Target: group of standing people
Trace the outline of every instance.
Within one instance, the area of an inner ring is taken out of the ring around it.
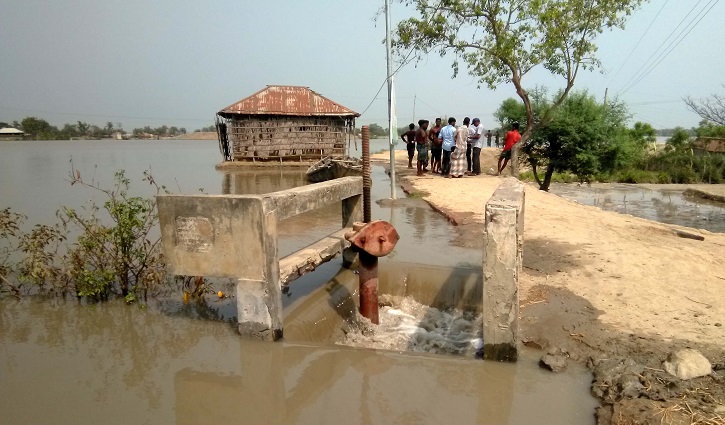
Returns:
[[[486,137],[490,147],[492,134],[489,130],[484,136],[484,129],[479,118],[475,118],[471,121],[467,116],[461,125],[456,127],[456,119],[452,117],[448,119],[448,126],[442,127],[441,118],[436,118],[434,126],[429,129],[429,120],[419,120],[417,131],[413,122],[409,126],[409,131],[401,135],[401,139],[406,142],[409,162],[408,167],[413,169],[412,162],[417,150],[417,175],[420,176],[427,172],[430,163],[430,171],[440,174],[447,178],[460,178],[466,175],[475,176],[481,174],[480,155]],[[518,134],[518,123],[513,123],[513,130],[506,135],[506,143],[499,159],[498,170],[499,174],[503,171],[510,157],[510,150],[520,138]],[[498,134],[496,134],[496,144],[498,148]]]

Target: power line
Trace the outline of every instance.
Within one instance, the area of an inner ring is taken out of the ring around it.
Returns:
[[[637,48],[642,40],[648,32],[665,6],[669,0],[665,0],[665,1],[645,31],[632,49],[629,54],[615,74],[610,80],[610,84],[608,86],[615,80],[619,73],[623,68]]]
[[[386,77],[383,81],[380,87],[376,93],[371,101],[365,109],[360,115],[362,116],[367,111],[377,98],[380,92],[387,82],[392,76],[396,75],[401,68],[408,63],[408,59],[415,49],[412,48],[395,71],[393,71],[391,75]]]
[[[670,33],[655,50],[652,54],[638,69],[628,81],[621,86],[625,87],[627,86],[638,77],[641,72],[646,69],[647,66],[655,55],[657,55],[660,50],[669,40],[672,36],[680,27],[690,15],[697,7],[703,0],[699,0],[690,10],[687,14]]]
[[[678,40],[675,45],[662,56],[651,68],[623,92],[624,93],[628,90],[633,87],[637,84],[643,79],[666,58],[690,33],[715,6],[719,0],[712,0],[711,3],[706,4],[702,10],[698,20],[694,24],[690,26],[686,33]],[[695,16],[691,22],[692,23],[699,16]],[[705,10],[709,4],[710,6],[705,12]],[[687,28],[683,29],[683,33],[684,32]]]

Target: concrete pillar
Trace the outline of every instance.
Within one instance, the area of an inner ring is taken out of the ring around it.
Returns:
[[[342,200],[342,228],[351,228],[354,222],[362,222],[363,218],[363,195],[356,195]],[[348,268],[352,268],[357,264],[358,258],[358,253],[350,247],[349,247],[342,250],[343,267]]]
[[[237,281],[236,292],[238,325],[238,330],[241,335],[272,341],[280,339],[283,335],[280,275],[277,239],[277,215],[275,211],[265,212],[262,203],[256,202],[245,205],[244,217],[247,227],[244,240],[244,253],[248,255],[240,260],[262,273],[245,273]]]
[[[483,257],[483,323],[484,359],[500,361],[516,361],[518,356],[519,312],[519,304],[518,281],[522,266],[524,211],[524,185],[515,178],[506,178],[486,204]]]
[[[362,195],[356,195],[342,200],[342,228],[351,228],[354,222],[361,222],[363,219],[363,202]]]

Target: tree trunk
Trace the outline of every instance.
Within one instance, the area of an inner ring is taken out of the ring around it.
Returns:
[[[530,156],[529,161],[531,165],[534,178],[538,186],[541,187],[542,183],[538,175],[537,170],[537,164],[536,160],[534,160]]]
[[[540,190],[547,191],[549,191],[549,188],[551,181],[552,176],[554,171],[554,167],[553,162],[550,162],[547,166],[547,167],[543,183],[541,184],[540,185]]]
[[[534,126],[533,119],[533,112],[530,100],[527,92],[522,87],[519,75],[512,69],[514,75],[512,77],[512,82],[516,88],[516,92],[523,101],[526,113],[526,127],[524,132],[521,137],[520,141],[515,144],[512,148],[511,163],[511,170],[512,176],[518,178],[519,176],[519,165],[518,160],[519,156],[520,146],[527,141],[531,134]]]

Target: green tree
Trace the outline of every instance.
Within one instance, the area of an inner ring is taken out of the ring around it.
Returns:
[[[60,137],[63,139],[69,139],[72,137],[78,137],[79,133],[76,126],[71,124],[66,123],[60,131]]]
[[[104,135],[104,131],[99,126],[95,125],[91,125],[88,131],[87,135],[88,135],[94,139],[101,139]]]
[[[480,1],[476,0],[398,0],[415,8],[419,16],[400,21],[392,44],[400,56],[408,55],[408,50],[417,52],[420,57],[434,51],[443,56],[451,52],[457,57],[453,64],[453,74],[457,75],[460,61],[466,64],[469,74],[492,89],[503,83],[512,83],[526,111],[526,124],[520,146],[526,142],[536,127],[546,123],[555,110],[566,99],[581,69],[595,69],[601,65],[595,55],[597,48],[595,40],[606,29],[623,28],[626,16],[632,13],[644,0],[533,0],[529,1],[505,0]],[[539,121],[535,123],[532,102],[523,80],[530,71],[541,65],[553,74],[562,77],[564,85]],[[517,173],[518,144],[514,147],[513,172]]]
[[[628,116],[626,107],[617,101],[606,104],[598,103],[592,95],[585,91],[572,91],[555,111],[549,113],[550,118],[546,123],[538,126],[523,146],[523,150],[541,190],[548,190],[554,172],[570,172],[578,176],[581,181],[590,180],[593,175],[627,167],[642,157],[646,143],[645,138],[637,135],[635,131],[626,127]],[[535,110],[545,114],[552,109],[552,102],[538,95],[535,104]],[[543,180],[538,176],[540,168],[545,168]],[[516,111],[512,104],[508,102],[507,110]],[[644,126],[640,125],[640,131],[646,132]],[[561,95],[557,94],[552,97],[556,99]],[[519,108],[524,108],[520,102]]]
[[[634,140],[636,140],[644,144],[651,144],[656,142],[656,131],[649,123],[636,122],[633,128],[629,131]]]
[[[373,123],[368,126],[370,133],[371,137],[380,137],[387,136],[388,134],[388,130],[375,123]]]
[[[673,132],[671,136],[667,139],[667,143],[665,147],[665,151],[675,151],[680,152],[684,151],[688,149],[690,144],[689,142],[690,136],[688,132],[684,128],[680,127],[676,127]]]
[[[34,139],[41,140],[55,139],[58,132],[57,128],[51,125],[45,120],[34,117],[26,117],[21,121],[21,125],[24,132],[29,135]]]
[[[78,121],[76,126],[78,131],[79,135],[84,136],[88,135],[88,133],[91,127],[90,125],[84,122]]]
[[[699,125],[695,130],[695,135],[698,137],[725,137],[725,125],[718,125],[710,121],[706,120],[702,120]]]

